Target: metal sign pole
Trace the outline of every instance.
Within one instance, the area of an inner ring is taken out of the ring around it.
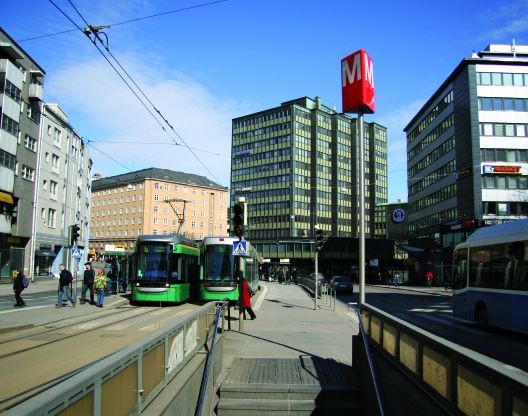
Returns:
[[[317,310],[318,286],[318,249],[316,246],[315,257],[315,281],[314,300],[314,310]]]
[[[359,141],[359,224],[359,286],[359,304],[362,305],[365,303],[365,165],[364,167],[365,161],[364,125],[363,112],[359,112],[358,115]]]

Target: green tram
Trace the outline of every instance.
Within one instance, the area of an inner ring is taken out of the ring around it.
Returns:
[[[240,257],[241,267],[244,277],[248,282],[250,288],[255,292],[258,290],[260,258],[255,248],[251,245],[249,241],[246,242],[246,256],[237,256],[233,255],[233,243],[240,239],[233,237],[205,237],[202,246],[202,254],[200,266],[200,279],[198,291],[200,301],[206,301],[223,300],[227,299],[232,303],[238,300],[239,295],[238,290],[238,286],[235,277],[236,257]]]
[[[143,302],[170,303],[179,303],[188,301],[191,297],[191,286],[197,282],[199,274],[200,248],[197,243],[178,235],[140,235],[136,242],[135,252],[134,279],[131,289],[131,303],[135,304]]]

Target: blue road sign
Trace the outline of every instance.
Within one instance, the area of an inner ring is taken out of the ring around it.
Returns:
[[[248,243],[244,240],[240,240],[242,241],[234,241],[233,244],[233,255],[238,256],[246,256],[247,254],[247,248],[246,243]]]
[[[72,250],[71,248],[71,254],[73,258],[78,258],[79,260],[82,256],[82,250],[77,248],[73,248]]]

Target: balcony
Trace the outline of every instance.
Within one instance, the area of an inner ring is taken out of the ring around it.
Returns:
[[[42,85],[37,83],[32,83],[34,84],[29,85],[29,90],[28,95],[29,99],[35,99],[41,101],[42,101],[43,93],[43,89]]]

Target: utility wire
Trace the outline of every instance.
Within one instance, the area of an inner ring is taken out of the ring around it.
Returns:
[[[187,7],[169,11],[155,14],[153,15],[131,19],[129,20],[108,25],[110,27],[131,23],[138,21],[157,17],[169,14],[175,13],[208,6],[228,1],[229,0],[220,0],[216,1]],[[76,29],[70,29],[72,30],[67,30],[49,34],[37,36],[20,40],[17,40],[17,43],[34,40],[47,37],[68,33],[76,31]]]
[[[162,145],[171,146],[175,145],[180,146],[182,145],[178,143],[156,142],[143,142],[139,141],[119,140],[108,141],[100,140],[90,140],[91,143],[119,144],[126,144],[149,145]],[[193,148],[194,150],[205,153],[213,155],[228,158],[231,156],[229,156],[197,148]]]
[[[70,4],[78,14],[88,27],[84,31],[86,34],[89,27],[94,36],[94,40],[92,41],[96,46],[95,39],[97,39],[104,46],[106,50],[122,70],[128,77],[149,103],[152,107],[158,114],[158,115],[169,127],[180,141],[184,143],[184,144],[193,155],[196,159],[217,182],[219,181],[214,174],[205,164],[194,152],[191,148],[180,135],[176,132],[174,128],[169,122],[163,115],[160,110],[156,107],[130,75],[119,62],[117,58],[111,52],[108,47],[108,41],[106,47],[100,37],[98,29],[93,29],[88,23],[73,3],[72,0],[68,0]],[[172,137],[171,139],[175,144],[176,142]],[[162,127],[164,131],[166,130]]]
[[[65,17],[89,38],[97,49],[136,97],[142,104],[149,113],[156,121],[160,126],[164,132],[168,134],[168,132],[158,119],[150,110],[143,101],[124,78],[123,76],[111,62],[101,49],[97,45],[95,40],[97,39],[101,43],[123,71],[146,99],[158,114],[158,115],[169,127],[175,135],[179,138],[198,161],[206,170],[211,175],[214,180],[219,181],[211,170],[200,159],[183,139],[174,129],[173,127],[158,109],[154,105],[151,101],[123,67],[116,58],[109,50],[99,35],[99,28],[90,26],[72,2],[71,0],[69,2],[87,26],[83,31],[72,19],[51,0],[49,0]],[[170,138],[174,144],[178,144],[174,138]],[[89,37],[90,33],[94,34],[94,40]]]

